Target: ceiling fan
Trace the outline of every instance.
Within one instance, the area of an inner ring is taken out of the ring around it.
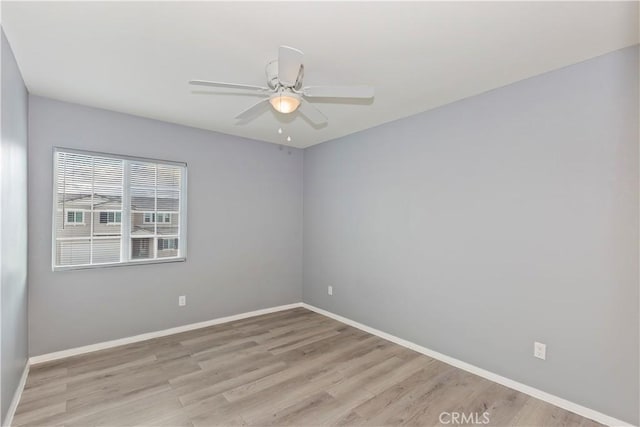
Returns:
[[[269,104],[277,111],[284,114],[292,113],[297,110],[315,124],[320,125],[326,124],[328,120],[324,114],[309,102],[316,98],[368,99],[374,97],[374,88],[367,86],[311,86],[303,87],[302,82],[304,74],[303,51],[287,46],[280,46],[278,59],[268,63],[266,67],[267,87],[241,84],[199,80],[190,80],[189,84],[253,91],[265,98],[237,115],[236,119],[243,121],[250,121],[265,111]]]

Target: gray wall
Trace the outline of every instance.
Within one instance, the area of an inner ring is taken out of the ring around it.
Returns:
[[[1,185],[0,230],[1,241],[0,260],[1,291],[0,296],[1,323],[0,334],[0,375],[1,379],[0,420],[4,420],[27,360],[28,347],[27,330],[27,142],[28,94],[13,54],[3,31],[1,39],[1,112],[0,181]]]
[[[305,149],[304,182],[304,301],[623,420],[638,424],[639,297],[638,292],[638,50],[636,46],[536,77],[434,110]],[[533,358],[533,341],[547,343],[547,361]],[[327,285],[334,285],[333,297],[327,295]]]
[[[275,145],[32,96],[29,100],[29,195],[30,355],[36,355],[268,307],[301,301],[302,273],[302,150],[280,148]],[[51,272],[52,150],[55,146],[188,162],[188,249],[187,262]],[[187,307],[178,307],[178,295],[187,295]]]

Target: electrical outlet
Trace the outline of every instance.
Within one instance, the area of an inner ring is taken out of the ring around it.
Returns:
[[[538,342],[534,342],[534,357],[544,360],[546,360],[546,344],[540,343]]]
[[[333,288],[332,286],[328,286],[328,295],[333,295]]]
[[[179,296],[179,306],[186,306],[186,296]]]

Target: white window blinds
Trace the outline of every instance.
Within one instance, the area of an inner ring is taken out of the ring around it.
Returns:
[[[56,149],[54,153],[54,208],[53,269],[83,268],[89,266],[185,260],[186,223],[186,164],[61,149]]]

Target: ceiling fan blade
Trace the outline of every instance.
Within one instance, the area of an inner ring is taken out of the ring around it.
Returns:
[[[304,55],[302,51],[288,46],[280,46],[279,50],[278,65],[278,81],[284,86],[294,86],[297,80],[302,64],[302,60]]]
[[[327,123],[328,121],[327,117],[319,110],[314,106],[308,102],[301,98],[301,103],[298,110],[312,122],[317,125],[321,125]]]
[[[269,99],[265,99],[260,101],[238,114],[235,118],[242,121],[248,121],[253,119],[263,113],[266,109],[269,104]]]
[[[303,88],[303,95],[309,97],[320,97],[343,98],[372,98],[375,93],[374,88],[369,86],[311,86]]]
[[[208,86],[226,88],[253,90],[268,91],[269,89],[265,87],[250,85],[230,83],[199,80],[190,80],[189,84],[193,85]]]

